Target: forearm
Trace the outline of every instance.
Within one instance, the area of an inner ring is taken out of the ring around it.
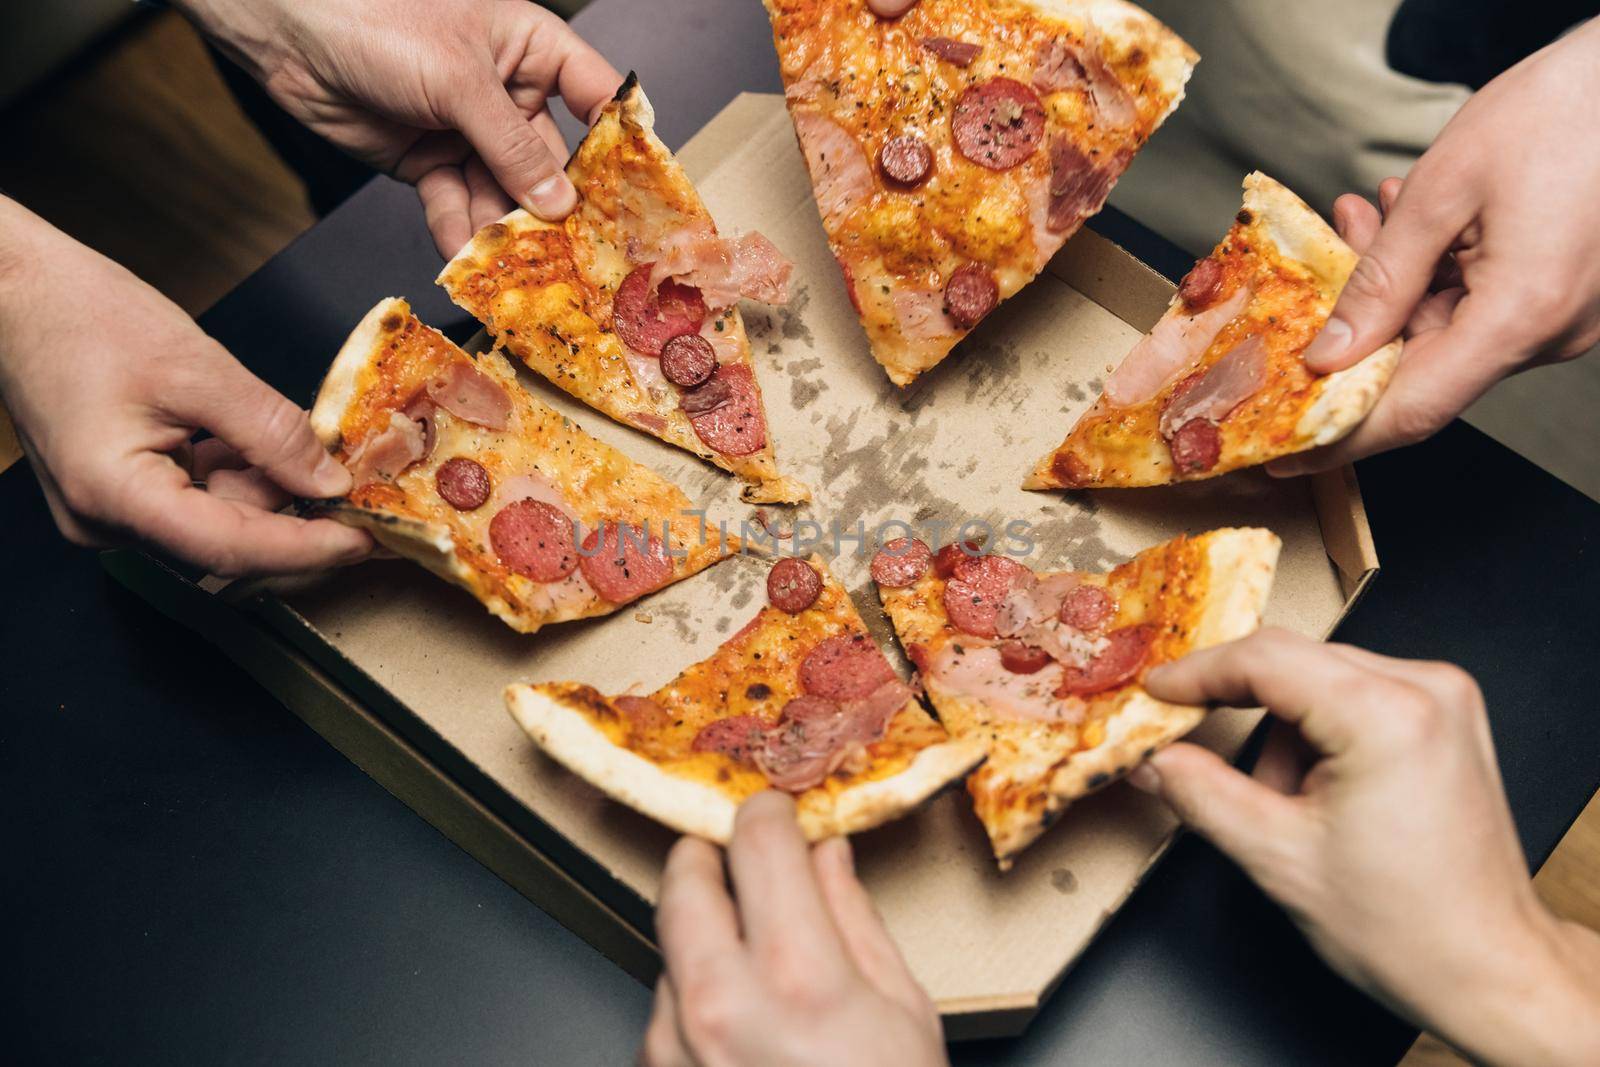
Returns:
[[[1421,1022],[1476,1062],[1499,1065],[1584,1065],[1600,1063],[1600,934],[1574,923],[1562,922],[1536,903],[1526,928],[1499,953],[1486,959],[1488,966],[1482,974],[1449,976],[1437,983],[1432,1006],[1421,1006]]]
[[[21,335],[29,307],[34,301],[30,294],[41,264],[50,254],[50,245],[63,236],[40,217],[10,198],[0,194],[0,396],[5,394],[10,380],[19,370],[19,363],[27,347]]]

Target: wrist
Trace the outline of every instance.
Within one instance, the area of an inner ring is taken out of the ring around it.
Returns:
[[[263,80],[278,66],[287,42],[282,9],[277,3],[254,0],[171,0],[171,6],[180,11],[209,40],[258,80]]]
[[[1558,919],[1531,895],[1522,919],[1510,937],[1498,938],[1499,948],[1485,955],[1480,973],[1446,981],[1449,987],[1441,991],[1442,1010],[1427,1019],[1441,1037],[1477,1062],[1492,1064],[1527,1064],[1576,1065],[1600,1062],[1600,934]]]

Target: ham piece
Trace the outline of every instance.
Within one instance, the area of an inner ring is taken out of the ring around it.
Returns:
[[[1107,380],[1104,392],[1105,401],[1116,408],[1142,403],[1156,396],[1170,383],[1193,367],[1228,323],[1245,310],[1251,298],[1251,288],[1241,285],[1225,299],[1196,314],[1183,314],[1181,305],[1163,316],[1150,333],[1138,342]]]
[[[511,398],[495,380],[465,362],[458,360],[449,364],[443,373],[427,384],[427,395],[435,403],[457,417],[493,430],[503,430],[509,425],[512,409]]]
[[[831,223],[849,213],[856,204],[871,194],[874,184],[872,170],[863,148],[848,131],[830,118],[816,111],[798,109],[793,112],[793,121],[814,187],[815,198],[824,220]]]
[[[743,297],[771,305],[786,304],[789,298],[788,285],[793,266],[769,240],[759,233],[747,233],[731,239],[692,230],[669,237],[653,255],[654,263],[650,278],[652,290],[668,278],[699,289],[708,309],[727,308]]]
[[[390,411],[388,425],[380,431],[368,435],[349,457],[347,463],[356,487],[377,482],[391,482],[410,465],[422,459],[428,450],[423,428],[418,421],[398,411]]]
[[[1059,38],[1039,44],[1035,56],[1034,88],[1042,93],[1081,89],[1089,95],[1094,104],[1100,120],[1105,124],[1118,127],[1128,126],[1137,119],[1136,103],[1095,48],[1098,38],[1092,31],[1085,47],[1078,50]]]
[[[1261,335],[1251,335],[1174,393],[1161,416],[1160,433],[1170,439],[1182,427],[1195,418],[1219,423],[1234,409],[1254,395],[1265,384],[1268,364],[1266,347]]]
[[[814,696],[802,696],[787,703],[777,724],[766,730],[754,752],[755,761],[773,787],[791,792],[800,792],[816,786],[858,752],[882,737],[892,716],[914,698],[914,691],[897,677],[881,684],[866,696],[837,702]]]

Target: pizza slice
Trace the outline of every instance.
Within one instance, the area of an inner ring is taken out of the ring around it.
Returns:
[[[1138,149],[1179,103],[1197,56],[1182,40],[1145,12],[1121,0],[921,0],[899,19],[879,19],[862,0],[767,0],[787,101],[830,246],[876,358],[897,385],[906,385],[937,363],[1000,302],[1030,282],[1085,219],[1097,212]]]
[[[580,144],[566,168],[579,193],[579,206],[563,223],[547,223],[520,209],[479,231],[437,278],[453,300],[485,324],[498,344],[564,391],[607,415],[708,460],[744,480],[743,498],[751,502],[792,503],[809,499],[808,487],[779,473],[738,301],[741,297],[784,304],[792,265],[759,233],[723,238],[681,167],[653,130],[653,110],[631,74]]]
[[[1337,441],[1352,430],[1373,408],[1395,370],[1403,343],[1397,339],[1350,368],[1325,376],[1313,375],[1303,364],[1302,353],[1326,320],[1358,257],[1312,209],[1282,185],[1259,172],[1245,178],[1243,206],[1227,236],[1185,276],[1167,312],[1107,379],[1102,397],[1080,418],[1059,448],[1041,459],[1024,483],[1024,489],[1149,486],[1205,478]]]
[[[1258,627],[1274,574],[1280,542],[1269,530],[1246,528],[1218,530],[1153,547],[1106,574],[1037,573],[1009,556],[984,555],[975,543],[950,544],[933,553],[920,540],[891,541],[873,560],[872,571],[887,613],[942,722],[955,737],[982,740],[989,757],[967,780],[968,789],[1002,870],[1073,801],[1109,783],[1202,721],[1203,708],[1167,704],[1150,697],[1139,685],[1144,670],[1194,650],[1244,636]]]
[[[509,686],[505,696],[512,716],[546,753],[617,800],[679,831],[726,844],[739,803],[760,790],[775,788],[795,794],[801,827],[809,840],[862,831],[905,814],[982,760],[982,745],[976,738],[952,738],[925,710],[868,634],[847,593],[819,562],[787,556],[773,564],[766,581],[769,604],[711,655],[651,694],[605,696],[589,686],[567,682]]]
[[[369,531],[380,544],[464,588],[513,629],[530,633],[549,623],[602,615],[722,559],[738,546],[702,524],[679,488],[586,433],[526,392],[509,364],[494,351],[472,357],[414,317],[405,301],[390,297],[372,308],[341,348],[318,392],[310,424],[327,448],[351,470],[356,486],[346,498],[306,502],[304,508]]]

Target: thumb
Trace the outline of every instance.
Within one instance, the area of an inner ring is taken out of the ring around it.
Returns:
[[[1302,814],[1293,799],[1273,790],[1235,768],[1210,751],[1193,744],[1176,743],[1155,754],[1129,776],[1130,784],[1159,796],[1185,824],[1194,829],[1235,860],[1256,881],[1268,880],[1293,842],[1299,839]]]
[[[576,190],[563,172],[563,165],[498,79],[489,77],[464,89],[462,98],[452,107],[448,117],[477,152],[506,193],[523,208],[548,221],[560,220],[572,211],[577,201]]]
[[[224,352],[222,361],[207,362],[206,371],[175,391],[166,406],[171,414],[187,424],[205,429],[236,450],[247,463],[263,472],[273,482],[290,493],[311,497],[330,497],[344,495],[352,488],[350,474],[326,449],[313,432],[306,412],[284,397]]]
[[[1440,259],[1460,233],[1467,220],[1456,221],[1434,209],[1418,206],[1430,191],[1424,184],[1407,182],[1383,224],[1350,275],[1325,325],[1304,351],[1304,363],[1313,373],[1327,374],[1352,365],[1400,335],[1413,312],[1427,292]]]

